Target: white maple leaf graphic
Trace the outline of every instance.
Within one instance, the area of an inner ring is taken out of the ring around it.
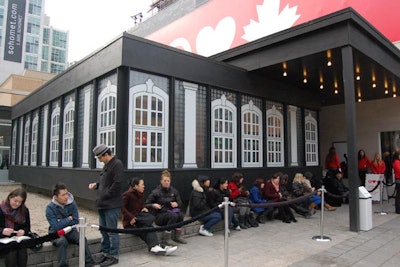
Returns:
[[[257,11],[259,22],[251,20],[249,25],[244,26],[245,34],[241,37],[249,42],[260,38],[283,30],[289,28],[296,22],[300,15],[296,14],[297,10],[297,6],[292,7],[290,8],[288,3],[283,10],[279,14],[280,0],[264,0],[263,5],[257,5]]]

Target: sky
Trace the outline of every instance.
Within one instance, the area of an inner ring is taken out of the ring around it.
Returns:
[[[87,56],[99,48],[105,45],[125,31],[131,28],[135,25],[131,16],[135,15],[141,12],[145,18],[151,15],[148,11],[153,0],[45,0],[45,14],[50,17],[50,25],[54,28],[60,30],[69,31],[69,41],[68,62],[78,61]]]

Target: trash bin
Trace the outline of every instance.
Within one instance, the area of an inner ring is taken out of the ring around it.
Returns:
[[[365,187],[361,186],[359,188],[359,210],[360,226],[360,230],[365,231],[372,229],[372,198],[371,194],[367,191]]]

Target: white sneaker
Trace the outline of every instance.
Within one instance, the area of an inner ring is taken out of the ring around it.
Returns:
[[[199,234],[201,235],[210,237],[213,236],[213,233],[212,233],[206,229],[203,228],[205,227],[200,227]]]
[[[163,249],[160,245],[156,245],[154,246],[149,250],[152,252],[157,255],[165,255],[167,251],[164,247]]]
[[[165,256],[171,255],[174,251],[176,251],[178,247],[176,246],[165,246],[166,253]]]
[[[239,225],[235,227],[235,230],[240,231],[241,231],[241,229]]]

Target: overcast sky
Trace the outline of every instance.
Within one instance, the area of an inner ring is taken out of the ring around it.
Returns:
[[[149,16],[148,10],[153,0],[45,0],[45,12],[50,18],[50,25],[57,29],[62,30],[69,30],[69,49],[68,62],[78,61],[109,42],[119,35],[123,32],[134,26],[134,20],[130,17],[142,11],[144,16]]]

